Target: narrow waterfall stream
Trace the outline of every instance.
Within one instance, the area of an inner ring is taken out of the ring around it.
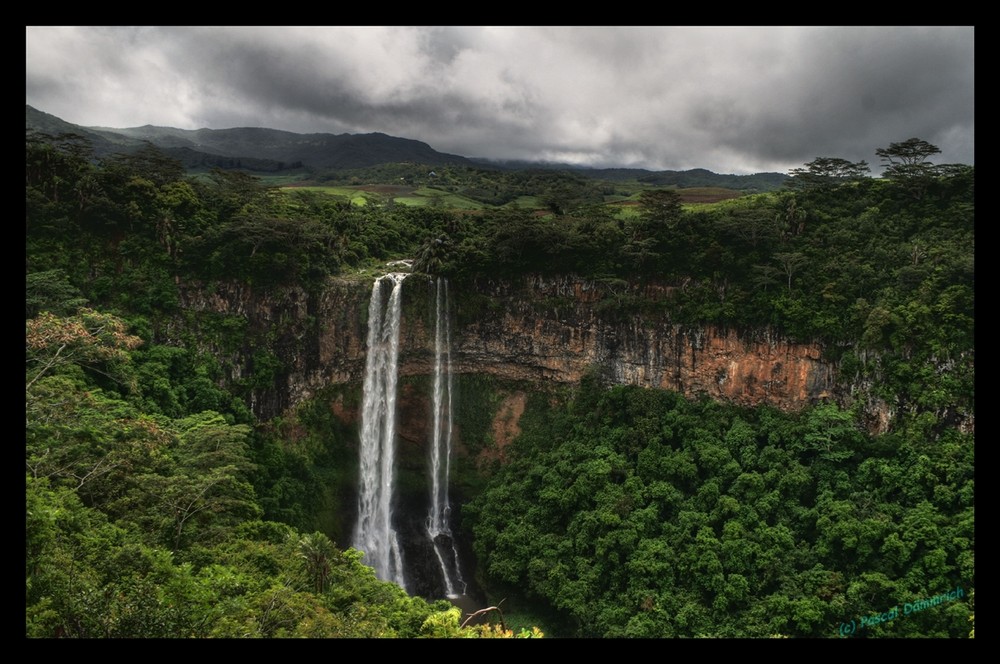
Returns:
[[[450,527],[449,479],[452,450],[452,379],[450,345],[449,297],[447,280],[440,277],[436,280],[435,303],[435,355],[433,385],[433,426],[431,452],[431,464],[430,507],[426,523],[427,532],[440,565],[447,597],[454,598],[466,592],[466,585],[461,573],[458,555]]]
[[[377,279],[373,285],[368,315],[367,352],[364,379],[358,503],[358,516],[351,545],[365,554],[364,563],[374,568],[378,578],[396,583],[405,589],[406,585],[400,546],[393,523],[396,406],[402,283],[407,275],[403,273],[392,273]],[[387,301],[384,292],[391,286]]]

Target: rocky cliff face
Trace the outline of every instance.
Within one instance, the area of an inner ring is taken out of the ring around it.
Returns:
[[[836,371],[832,364],[822,359],[820,346],[794,343],[763,330],[743,334],[710,326],[693,328],[672,323],[667,315],[611,318],[602,315],[601,297],[592,284],[568,278],[553,280],[530,278],[521,292],[512,292],[507,284],[488,284],[489,294],[501,305],[482,318],[464,325],[457,336],[457,371],[483,372],[517,380],[578,382],[587,371],[597,371],[607,382],[676,390],[690,396],[702,394],[747,406],[769,404],[789,411],[832,396]],[[646,296],[661,299],[670,297],[668,289],[658,288]]]
[[[597,371],[606,382],[670,389],[692,396],[701,394],[747,406],[767,404],[789,411],[835,395],[836,365],[824,360],[819,345],[794,343],[764,330],[740,332],[712,327],[687,327],[671,322],[668,315],[623,316],[609,295],[588,281],[567,277],[552,279],[530,277],[519,283],[496,281],[477,283],[472,293],[452,288],[457,311],[452,333],[454,370],[458,373],[486,373],[507,379],[536,382],[576,383],[588,371]],[[254,389],[253,406],[259,417],[272,416],[307,398],[325,385],[361,382],[364,370],[368,298],[371,282],[334,279],[321,294],[311,296],[296,288],[263,295],[237,284],[217,287],[211,295],[192,289],[185,292],[184,303],[187,308],[248,319],[250,336],[265,336],[284,366],[273,388]],[[430,374],[433,348],[433,286],[426,278],[414,275],[405,282],[400,374],[404,376]],[[229,353],[229,378],[236,379],[253,370],[253,350],[245,348]],[[660,303],[670,298],[670,287],[647,287],[640,296]]]

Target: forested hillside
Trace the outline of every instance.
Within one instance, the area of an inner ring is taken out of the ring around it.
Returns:
[[[321,485],[345,496],[353,484],[355,431],[334,421],[329,404],[314,399],[271,421],[260,421],[258,398],[283,370],[293,339],[283,319],[255,328],[245,318],[182,308],[182,288],[216,295],[232,282],[263,294],[292,286],[319,295],[336,276],[368,280],[393,259],[414,258],[414,271],[451,278],[459,322],[495,305],[462,286],[534,275],[571,274],[591,284],[601,314],[613,319],[661,314],[682,325],[766,331],[822,346],[854,402],[805,404],[796,412],[748,409],[663,391],[606,385],[595,375],[574,388],[467,381],[462,430],[488,447],[500,397],[514,388],[532,392],[514,440],[487,465],[460,464],[457,480],[470,497],[460,528],[472,538],[479,582],[489,600],[560,636],[968,636],[974,585],[974,168],[930,166],[931,147],[907,142],[876,151],[890,167],[883,178],[866,177],[866,168],[823,157],[795,171],[786,189],[703,206],[682,206],[676,189],[647,189],[632,210],[622,210],[571,175],[547,179],[551,204],[543,214],[498,200],[475,212],[374,203],[362,206],[319,192],[274,189],[237,170],[193,175],[154,148],[96,159],[79,137],[31,135],[26,142],[26,635],[34,637],[531,636],[532,630],[462,626],[458,608],[414,597],[380,580],[322,524]],[[872,399],[886,404],[887,419],[877,433],[865,428],[859,414]],[[530,194],[533,175],[504,176]]]

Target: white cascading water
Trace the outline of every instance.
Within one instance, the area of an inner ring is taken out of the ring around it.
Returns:
[[[367,352],[363,389],[358,515],[352,546],[365,554],[364,563],[374,568],[378,579],[394,582],[406,589],[400,545],[393,524],[392,504],[394,495],[395,427],[402,283],[407,275],[403,273],[392,273],[377,279],[373,286],[368,315]],[[391,287],[387,305],[383,306],[385,287],[390,283]]]
[[[461,575],[458,556],[450,528],[449,484],[452,435],[452,377],[450,357],[450,332],[448,286],[447,280],[439,277],[436,284],[435,358],[433,388],[433,428],[431,455],[431,501],[426,526],[442,571],[447,596],[453,598],[465,593],[466,585]]]

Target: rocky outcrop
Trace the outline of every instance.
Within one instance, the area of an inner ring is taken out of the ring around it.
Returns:
[[[611,292],[585,280],[569,277],[551,279],[535,276],[516,283],[498,280],[452,289],[457,311],[452,333],[454,370],[459,373],[484,373],[516,381],[574,383],[593,370],[607,382],[677,390],[691,396],[704,395],[746,406],[765,404],[788,410],[835,396],[836,366],[823,359],[820,345],[791,342],[767,330],[738,331],[711,326],[693,327],[671,322],[668,306],[660,306],[660,314],[624,315]],[[263,294],[237,284],[218,286],[210,293],[194,288],[184,292],[184,307],[247,319],[249,337],[263,337],[283,366],[272,387],[255,389],[252,401],[258,416],[270,417],[307,398],[326,385],[361,382],[365,360],[365,338],[371,282],[336,278],[320,293],[310,295],[297,288]],[[400,373],[404,376],[430,374],[433,358],[432,283],[416,274],[405,281]],[[237,380],[253,370],[254,347],[230,351],[228,378]],[[630,294],[661,305],[670,300],[672,287],[654,284],[640,290],[634,285]]]
[[[604,317],[593,285],[578,280],[533,278],[520,293],[494,293],[501,305],[496,313],[465,325],[457,337],[457,370],[461,372],[486,372],[514,380],[578,382],[587,371],[597,371],[607,382],[675,390],[692,396],[701,394],[747,406],[767,404],[788,410],[831,397],[836,373],[833,364],[823,360],[819,345],[793,343],[765,330],[740,333],[711,326],[693,327],[671,323],[669,316]],[[653,297],[670,297],[661,288]]]

